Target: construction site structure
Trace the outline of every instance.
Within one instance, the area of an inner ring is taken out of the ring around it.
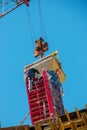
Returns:
[[[86,108],[79,110],[78,111],[78,107],[77,109],[76,107],[74,112],[68,113],[68,110],[65,110],[65,115],[59,116],[56,114],[56,119],[48,118],[44,120],[39,121],[41,122],[37,122],[32,126],[26,125],[20,126],[16,126],[5,128],[0,128],[0,130],[87,130],[87,105],[86,103]]]
[[[63,90],[61,83],[64,82],[65,78],[65,75],[63,71],[60,63],[56,57],[56,56],[58,53],[57,51],[47,56],[40,59],[40,60],[33,63],[29,65],[25,66],[24,71],[24,75],[26,84],[26,88],[28,97],[28,102],[30,111],[30,115],[32,123],[33,124],[37,122],[47,118],[54,117],[56,111],[58,114],[59,115],[63,115],[65,114],[63,102],[62,97],[64,93]]]
[[[68,110],[65,110],[63,102],[62,97],[64,94],[63,88],[62,87],[62,83],[65,81],[66,77],[66,76],[63,70],[60,62],[58,58],[57,57],[58,52],[57,51],[45,57],[44,56],[44,51],[45,53],[48,49],[48,43],[43,41],[45,40],[41,37],[37,40],[35,41],[36,45],[36,47],[34,51],[34,57],[36,57],[40,56],[42,58],[41,59],[31,64],[25,66],[24,69],[24,77],[28,99],[28,103],[30,112],[29,112],[32,124],[31,126],[25,125],[26,126],[20,125],[22,126],[17,126],[6,128],[0,128],[0,130],[87,130],[87,104],[85,109],[79,110],[76,107],[75,112],[69,113],[68,114]],[[24,4],[28,6],[29,6],[29,4],[30,0],[12,0],[11,2],[15,3],[13,4],[15,5],[10,7],[12,8],[7,8],[6,11],[4,7],[7,5],[9,5],[10,1],[8,2],[6,1],[5,3],[4,1],[0,2],[0,18],[1,18],[15,9],[21,5]],[[26,116],[24,120],[28,117]],[[39,0],[39,4],[40,6],[40,2]],[[44,32],[46,31],[44,30],[43,30]]]

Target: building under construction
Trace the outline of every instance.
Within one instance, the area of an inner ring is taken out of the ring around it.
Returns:
[[[64,91],[62,85],[66,78],[66,76],[62,68],[61,62],[59,60],[57,56],[58,54],[58,52],[56,51],[49,55],[44,57],[44,52],[48,51],[48,43],[44,41],[45,40],[41,37],[40,36],[39,40],[35,41],[36,45],[36,47],[34,51],[34,57],[36,57],[40,56],[40,59],[24,67],[24,79],[26,88],[28,103],[29,107],[29,111],[28,115],[30,115],[31,120],[32,124],[31,126],[27,125],[23,125],[23,122],[24,120],[21,122],[19,126],[15,126],[7,128],[0,128],[0,130],[87,130],[87,104],[84,109],[80,110],[77,109],[79,108],[75,108],[75,111],[70,113],[64,108],[64,104],[62,98],[63,95],[64,97]],[[29,4],[30,0],[14,0],[15,6],[11,9],[4,13],[2,13],[1,12],[0,17],[2,17],[15,9],[22,4],[29,6]]]

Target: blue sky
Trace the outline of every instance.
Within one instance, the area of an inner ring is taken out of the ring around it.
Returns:
[[[49,54],[58,49],[60,59],[64,71],[66,75],[66,80],[63,84],[65,94],[63,98],[65,109],[69,109],[69,112],[74,111],[74,108],[77,107],[80,109],[84,108],[87,101],[87,57],[86,59],[87,51],[87,0],[52,0],[54,1],[46,0],[41,0],[41,5],[43,14],[45,29],[46,31],[47,41],[49,44],[49,51],[45,55]],[[26,12],[26,7],[27,6],[23,5],[18,8],[6,16],[0,19],[0,60],[1,58],[0,67],[0,119],[2,127],[15,126],[19,124],[19,123],[29,111],[27,99],[26,89],[24,79],[24,74],[23,70],[25,65],[29,64],[37,60],[37,58],[35,59],[33,55],[33,50],[35,45],[34,41],[33,44],[30,33],[30,26],[28,22],[29,18]],[[39,16],[37,0],[31,0],[30,5],[28,8],[30,12],[35,33],[36,37],[35,41],[41,36]],[[30,124],[30,118],[28,118],[24,124]]]

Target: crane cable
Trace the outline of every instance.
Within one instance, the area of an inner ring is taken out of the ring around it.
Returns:
[[[32,19],[30,13],[30,12],[26,6],[26,11],[27,17],[28,25],[30,32],[32,43],[33,47],[33,51],[35,47],[35,42],[36,38],[35,31],[33,26]],[[40,0],[37,0],[38,2],[39,14],[40,22],[41,36],[39,37],[43,37],[47,42],[47,38],[44,24],[43,15],[42,13]]]
[[[29,12],[27,7],[26,6],[26,11],[28,23],[28,25],[30,32],[32,42],[33,48],[34,50],[34,44],[36,36],[35,34],[34,27],[33,26],[31,17],[30,12]]]
[[[46,40],[47,40],[45,28],[44,24],[43,15],[42,11],[41,6],[40,0],[37,0],[38,2],[39,15],[40,19],[40,23],[41,35],[43,38],[44,36]],[[29,25],[30,27],[30,31],[32,34],[32,39],[35,39],[36,38],[34,28],[32,23],[32,19],[31,18],[30,13],[27,7],[26,8],[27,16]]]
[[[38,0],[39,12],[40,22],[41,34],[44,38],[45,36],[45,38],[47,42],[47,38],[45,28],[44,24],[43,13],[42,12],[40,0]]]

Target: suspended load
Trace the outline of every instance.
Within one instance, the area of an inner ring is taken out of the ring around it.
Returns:
[[[63,115],[65,114],[62,97],[64,93],[63,90],[61,83],[64,82],[65,78],[65,75],[59,62],[55,56],[56,56],[58,52],[57,52],[52,53],[52,54],[42,58],[36,62],[33,63],[29,65],[25,66],[24,70],[24,74],[26,85],[29,106],[31,119],[33,125],[36,122],[49,117],[53,117],[55,114],[56,111],[59,115]],[[58,69],[60,72],[62,73],[58,73]]]

